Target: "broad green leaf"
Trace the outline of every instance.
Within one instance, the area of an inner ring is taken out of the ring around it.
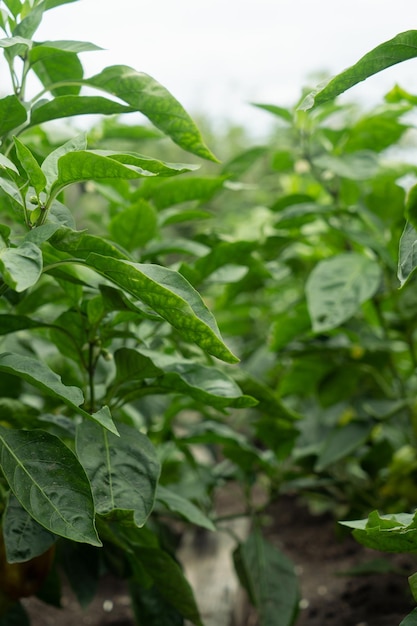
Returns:
[[[223,187],[225,177],[202,178],[198,177],[193,177],[176,180],[162,181],[148,181],[138,191],[138,195],[147,199],[151,199],[157,208],[161,210],[181,203],[193,201],[206,202],[218,191]]]
[[[370,150],[376,152],[380,152],[397,143],[409,127],[407,124],[401,123],[393,115],[390,111],[383,112],[379,114],[369,115],[362,118],[349,130],[349,135],[343,147],[344,152],[355,152],[365,150]]]
[[[92,153],[102,156],[106,156],[126,165],[129,165],[143,169],[144,171],[156,174],[162,177],[169,177],[199,169],[198,165],[179,163],[170,163],[140,154],[132,152],[123,153],[107,150],[93,150]]]
[[[166,552],[158,548],[152,548],[142,547],[137,550],[135,556],[144,567],[146,571],[152,578],[156,586],[162,597],[170,603],[181,615],[195,626],[204,626],[199,613],[192,589],[186,578],[179,564]]]
[[[84,397],[82,391],[78,387],[72,386],[67,386],[62,383],[61,378],[44,363],[34,358],[16,354],[8,353],[2,353],[0,356],[0,371],[15,375],[25,380],[49,396],[57,398],[69,405],[77,409],[84,401]]]
[[[109,225],[109,231],[115,241],[129,251],[141,247],[154,237],[157,231],[157,214],[153,206],[140,198],[136,203],[124,209],[113,217]]]
[[[399,247],[398,276],[401,286],[403,286],[414,272],[414,271],[417,266],[417,231],[411,223],[407,222],[400,239]]]
[[[19,15],[22,7],[22,2],[19,0],[4,0],[4,3],[6,6],[10,11],[15,18]]]
[[[0,314],[0,335],[4,335],[26,329],[30,329],[42,327],[48,327],[49,325],[43,322],[35,320],[31,318],[22,315],[12,314]]]
[[[248,396],[244,396],[236,383],[224,373],[213,367],[207,367],[193,361],[182,358],[142,349],[140,353],[135,350],[127,348],[120,348],[115,354],[117,373],[115,382],[118,383],[117,394],[127,395],[133,399],[135,394],[142,395],[143,391],[137,383],[145,378],[155,378],[159,392],[187,394],[201,403],[221,409],[229,406],[238,407],[246,407],[255,405],[256,401]]]
[[[65,95],[56,97],[52,100],[47,102],[41,102],[31,110],[30,125],[32,126],[56,119],[81,115],[92,114],[115,115],[132,112],[134,108],[126,106],[114,101],[98,96]]]
[[[38,280],[42,272],[43,265],[42,254],[40,248],[31,242],[25,242],[17,248],[3,248],[0,252],[0,271],[6,284],[18,292],[24,291],[35,284]]]
[[[60,224],[50,222],[34,228],[25,235],[24,241],[30,242],[38,246],[49,240],[60,228]]]
[[[94,506],[89,482],[83,469],[74,455],[58,438],[43,431],[14,430],[0,427],[0,463],[2,471],[18,501],[38,523],[52,533],[79,542],[89,543],[96,546],[101,546],[94,524]]]
[[[51,196],[55,196],[64,188],[69,185],[90,180],[117,179],[133,179],[145,176],[153,176],[153,173],[147,171],[133,165],[126,165],[110,157],[104,156],[88,151],[78,150],[80,151],[68,152],[59,158],[57,163],[58,167],[58,174],[57,179],[53,182],[50,191]]]
[[[216,530],[212,521],[199,509],[189,500],[183,497],[169,489],[158,484],[156,495],[156,500],[162,502],[169,510],[178,514],[193,524],[197,525],[212,531]]]
[[[417,530],[415,518],[412,514],[400,514],[389,516],[381,516],[376,510],[369,515],[368,519],[363,520],[345,521],[341,522],[343,525],[353,529],[353,535],[358,542],[372,549],[385,552],[410,553],[417,551]]]
[[[56,398],[63,402],[79,414],[96,421],[101,425],[117,435],[117,430],[113,422],[108,408],[104,407],[91,415],[85,411],[80,406],[84,401],[84,397],[82,391],[78,387],[72,386],[67,386],[63,384],[60,377],[43,362],[34,358],[16,354],[8,353],[2,353],[0,356],[0,371],[22,378],[48,396]]]
[[[8,48],[19,45],[30,49],[32,45],[32,41],[23,37],[18,36],[14,37],[8,37],[0,39],[0,48]]]
[[[415,602],[417,602],[417,572],[415,572],[415,573],[409,576],[408,580],[410,588],[411,591]]]
[[[204,209],[186,209],[174,207],[176,208],[168,209],[159,214],[159,223],[161,227],[169,226],[169,225],[198,220],[209,219],[213,217],[211,213]]]
[[[417,608],[415,608],[414,610],[403,619],[399,625],[400,626],[417,626]]]
[[[222,172],[223,173],[238,179],[257,161],[268,153],[268,146],[255,146],[239,154],[223,165]]]
[[[86,134],[81,134],[71,139],[48,154],[48,155],[43,162],[41,167],[48,181],[48,187],[49,189],[58,177],[58,162],[61,157],[69,152],[81,150],[85,150],[87,146]]]
[[[302,110],[308,110],[325,102],[334,98],[353,86],[373,75],[389,67],[417,56],[417,30],[411,30],[398,34],[393,38],[381,44],[366,54],[356,63],[331,79],[325,85],[321,85],[304,99],[299,108]]]
[[[363,150],[361,151],[344,154],[340,156],[335,156],[328,154],[323,155],[314,159],[314,165],[322,169],[324,169],[343,178],[354,180],[367,180],[372,178],[377,174],[379,165],[376,155],[370,151]]]
[[[169,91],[147,74],[140,73],[128,66],[119,65],[106,68],[100,73],[84,81],[84,84],[101,89],[119,98],[145,115],[155,126],[161,130],[183,149],[203,158],[215,161],[217,160],[204,143],[200,133],[194,122],[179,102],[171,95]]]
[[[219,241],[208,254],[198,255],[202,258],[197,259],[191,269],[191,275],[193,278],[193,282],[200,282],[205,280],[220,268],[230,264],[240,265],[245,266],[250,265],[253,253],[258,243],[254,241],[237,241],[231,242]],[[184,269],[184,275],[188,275],[188,268]]]
[[[0,99],[0,137],[11,131],[16,129],[27,120],[27,114],[26,110],[17,97],[12,95]]]
[[[352,422],[344,426],[333,430],[329,436],[324,442],[323,447],[316,461],[315,470],[319,472],[324,470],[330,465],[342,459],[356,450],[365,443],[369,436],[372,429],[372,424]]]
[[[126,259],[126,255],[122,252],[112,243],[103,238],[88,234],[82,231],[75,231],[70,228],[62,227],[56,232],[50,240],[51,245],[58,250],[69,254],[78,258],[86,259],[92,251],[107,257],[113,257],[119,259]]]
[[[301,301],[293,304],[285,311],[273,317],[273,324],[271,330],[270,341],[270,347],[275,351],[279,351],[292,341],[305,334],[311,329],[311,322],[305,302]]]
[[[117,437],[90,421],[86,421],[77,427],[76,446],[78,456],[90,479],[97,512],[102,515],[106,515],[116,511],[133,512],[135,524],[139,527],[143,526],[152,510],[154,504],[155,492],[160,472],[160,468],[155,451],[149,439],[137,430],[124,424],[118,425],[121,437]]]
[[[318,216],[322,215],[326,216],[336,212],[338,209],[333,205],[320,203],[306,202],[299,204],[293,204],[280,211],[277,216],[277,220],[274,224],[276,228],[281,229],[292,228],[299,227],[309,222],[316,220]]]
[[[7,561],[10,563],[27,561],[42,554],[56,542],[56,536],[34,520],[22,506],[14,495],[10,494],[2,520],[2,527],[5,545]]]
[[[20,36],[26,38],[31,39],[36,31],[42,20],[43,13],[44,9],[39,5],[31,9],[27,16],[22,19],[17,25],[14,29],[12,33],[15,36]]]
[[[18,175],[19,174],[18,170],[13,162],[4,155],[0,154],[0,174],[8,173],[7,172],[7,170],[11,170],[14,173]],[[4,170],[3,173],[1,170]]]
[[[291,124],[293,123],[293,115],[291,111],[282,107],[276,105],[257,103],[252,103],[252,105],[256,107],[266,111],[274,115]]]
[[[68,40],[57,40],[53,41],[43,41],[39,43],[35,43],[31,49],[30,58],[31,64],[41,59],[45,56],[51,55],[53,51],[64,51],[78,54],[79,53],[89,51],[98,51],[103,49],[98,46],[89,42]]]
[[[306,293],[308,306],[314,332],[322,332],[335,328],[353,316],[359,309],[361,304],[373,296],[379,287],[381,280],[381,270],[377,262],[365,256],[353,253],[343,253],[320,262],[311,273],[306,283]]]
[[[182,276],[173,270],[156,265],[135,263],[122,259],[108,258],[92,252],[86,259],[85,265],[94,269],[103,276],[149,306],[183,335],[189,341],[194,342],[204,350],[224,361],[234,363],[239,361],[224,344],[215,320],[198,293]]]
[[[76,53],[43,48],[43,53],[38,60],[34,61],[32,68],[44,87],[54,96],[78,95],[81,88],[81,83],[83,76],[83,67]]]
[[[27,175],[30,183],[34,188],[37,194],[40,194],[44,189],[46,185],[46,178],[39,164],[28,147],[24,144],[15,136],[14,140],[17,156]]]
[[[232,407],[240,408],[253,406],[257,403],[253,398],[243,395],[235,381],[214,367],[209,367],[184,359],[179,359],[166,355],[144,351],[147,355],[151,356],[153,362],[163,370],[164,374],[160,384],[169,391],[185,393],[205,404],[219,408]]]
[[[417,226],[417,185],[414,185],[408,192],[406,199],[405,208],[405,215],[408,220],[415,229]]]
[[[234,554],[235,565],[241,582],[248,592],[252,602],[258,610],[260,622],[260,626],[276,626],[278,615],[280,626],[291,626],[294,622],[298,610],[299,594],[297,579],[293,565],[284,554],[263,538],[259,530],[253,530],[244,543],[240,545]]]

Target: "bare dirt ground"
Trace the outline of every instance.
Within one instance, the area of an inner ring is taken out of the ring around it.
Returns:
[[[417,570],[417,555],[387,555],[368,550],[359,545],[348,535],[341,539],[334,521],[328,516],[312,516],[305,507],[291,498],[283,497],[267,511],[271,522],[266,531],[266,536],[293,560],[300,580],[301,594],[300,612],[296,626],[398,626],[402,620],[415,606],[408,589],[407,576]],[[62,609],[50,607],[32,598],[25,601],[25,606],[31,617],[33,626],[134,626],[125,584],[109,578],[103,580],[99,594],[85,612],[81,609],[69,589],[65,588]],[[259,626],[256,614],[247,603],[241,593],[232,597],[234,603],[239,602],[240,606],[230,607],[230,617],[227,621],[228,626]],[[380,574],[346,575],[346,571],[365,565],[375,559],[384,559],[395,571]],[[216,619],[215,615],[210,615],[210,623],[222,626],[224,617]],[[231,585],[229,572],[226,584]],[[277,615],[276,626],[281,626]],[[219,549],[214,542],[213,550]]]

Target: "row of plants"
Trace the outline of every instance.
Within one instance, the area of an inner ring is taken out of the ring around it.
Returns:
[[[336,96],[373,73],[413,56],[417,34],[412,30],[381,46],[290,109],[273,104],[255,104],[276,120],[276,128],[265,145],[250,145],[243,132],[228,135],[227,155],[222,141],[211,135],[214,152],[182,105],[153,78],[128,66],[113,66],[87,78],[79,55],[99,50],[91,42],[35,40],[44,12],[76,0],[7,0],[0,9],[1,44],[14,92],[0,98],[0,335],[0,435],[2,559],[0,566],[1,624],[30,623],[20,598],[36,593],[44,601],[59,607],[63,572],[82,606],[88,605],[107,571],[128,581],[136,623],[148,625],[203,624],[194,596],[177,558],[178,530],[194,524],[211,533],[223,525],[213,504],[218,488],[236,481],[245,488],[245,512],[252,520],[252,532],[234,551],[236,570],[264,625],[289,626],[297,621],[299,593],[293,566],[283,554],[263,538],[264,511],[269,502],[286,492],[303,496],[315,511],[330,510],[338,520],[345,519],[359,541],[378,549],[413,551],[416,528],[413,513],[416,503],[416,345],[415,244],[417,238],[413,181],[417,167],[398,150],[412,144],[412,115],[417,97],[397,86],[372,110],[335,102]],[[68,120],[84,114],[100,115],[100,122],[83,134]],[[267,503],[260,508],[251,493],[261,485]],[[414,613],[402,625],[413,626]]]

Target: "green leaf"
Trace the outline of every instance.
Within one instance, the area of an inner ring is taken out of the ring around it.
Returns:
[[[241,544],[234,554],[235,565],[241,582],[248,592],[252,602],[258,610],[260,622],[260,626],[276,626],[278,615],[280,626],[291,626],[294,622],[298,610],[299,594],[297,580],[293,565],[284,554],[263,538],[258,529],[251,532],[245,543]]]
[[[10,287],[18,292],[24,291],[36,283],[41,275],[43,267],[42,253],[38,246],[30,242],[25,242],[17,248],[3,248],[0,252],[0,270],[3,276],[4,282]]]
[[[405,208],[405,215],[407,219],[415,229],[417,226],[417,185],[414,185],[408,192],[407,194]]]
[[[315,90],[308,94],[299,107],[302,110],[307,110],[333,99],[348,89],[371,76],[389,67],[417,56],[417,30],[411,30],[399,34],[392,39],[381,44],[366,54],[356,63],[331,79],[324,86],[320,86]]]
[[[44,9],[39,5],[36,7],[31,9],[27,16],[20,22],[17,25],[14,29],[12,33],[15,36],[20,36],[31,40],[33,36],[36,31],[42,20]]]
[[[93,153],[102,156],[106,156],[126,165],[130,165],[151,173],[164,177],[174,176],[199,169],[198,165],[179,163],[170,163],[140,154],[133,152],[122,153],[108,150],[94,150]],[[178,184],[178,180],[174,182]]]
[[[90,180],[117,179],[133,179],[145,176],[153,176],[153,173],[147,171],[133,165],[125,165],[118,160],[89,151],[80,151],[68,152],[59,158],[57,163],[58,167],[58,174],[57,178],[53,183],[50,190],[50,195],[55,196],[64,188],[69,185]]]
[[[124,209],[113,217],[109,225],[109,231],[115,241],[127,250],[131,251],[144,245],[155,236],[157,229],[158,216],[156,210],[148,203],[144,199],[139,199],[136,203]]]
[[[137,71],[127,66],[119,65],[106,68],[99,74],[85,80],[84,84],[101,89],[117,97],[132,106],[149,118],[152,123],[166,134],[176,143],[185,150],[203,158],[214,161],[218,161],[204,143],[198,128],[179,102],[171,95],[169,91],[148,75]]]
[[[407,222],[400,239],[399,247],[398,276],[401,286],[404,286],[407,281],[411,276],[417,266],[417,232],[411,223]]]
[[[149,439],[144,435],[133,428],[124,424],[119,424],[120,437],[111,434],[90,421],[86,421],[77,427],[76,446],[78,456],[90,479],[97,512],[102,515],[106,515],[116,511],[133,512],[135,524],[140,528],[144,525],[153,507],[156,487],[160,472],[160,468],[155,451]]]
[[[146,183],[138,192],[141,197],[152,200],[156,207],[160,210],[170,207],[177,204],[193,201],[207,202],[214,194],[222,188],[226,177],[216,177],[208,178],[193,177],[177,180],[161,181],[146,181]]]
[[[369,515],[368,519],[347,521],[339,522],[343,525],[353,529],[353,534],[356,540],[367,547],[380,551],[401,553],[404,552],[415,552],[417,544],[417,530],[415,514],[408,514],[402,513],[394,515],[380,515],[377,511],[373,511]]]
[[[248,396],[243,396],[239,386],[227,375],[214,367],[208,367],[190,360],[141,349],[142,353],[150,357],[153,363],[165,373],[159,383],[169,391],[185,393],[203,403],[220,409],[228,406],[242,408],[256,405],[256,401]]]
[[[7,561],[10,563],[27,561],[42,554],[52,546],[56,540],[56,535],[50,532],[33,519],[21,505],[15,496],[11,494],[8,499],[2,522],[2,526],[6,552]]]
[[[21,355],[8,353],[2,353],[0,356],[0,371],[14,375],[25,380],[48,396],[56,398],[63,402],[71,408],[77,413],[97,421],[101,425],[113,433],[117,435],[117,430],[113,422],[108,408],[104,407],[91,415],[79,407],[84,401],[84,397],[82,391],[78,387],[72,386],[67,386],[62,383],[61,378],[44,363],[37,359]]]
[[[341,428],[335,428],[324,442],[323,447],[316,462],[315,470],[319,472],[324,470],[330,465],[344,458],[356,450],[363,445],[369,436],[372,429],[372,424],[352,422]]]
[[[134,111],[134,108],[126,106],[114,101],[98,96],[64,95],[55,97],[52,101],[38,103],[31,111],[30,126],[32,126],[56,119],[89,114],[117,115]]]
[[[43,322],[35,320],[25,316],[16,314],[0,314],[0,335],[4,335],[26,329],[30,329],[42,327],[47,327],[50,325]]]
[[[58,250],[65,252],[78,258],[86,259],[92,251],[107,257],[113,257],[119,259],[126,259],[126,255],[121,252],[114,244],[100,237],[87,234],[81,231],[76,231],[66,227],[61,227],[53,236],[50,240],[51,245]]]
[[[25,510],[42,526],[52,533],[79,542],[89,543],[96,546],[101,546],[94,524],[94,507],[89,482],[82,467],[74,455],[58,438],[43,431],[12,430],[0,427],[0,466],[14,494]]]
[[[10,11],[15,18],[19,15],[22,7],[22,4],[20,0],[4,0],[4,3],[6,6]]]
[[[40,166],[35,158],[29,148],[14,136],[14,141],[17,155],[19,160],[23,167],[28,177],[30,183],[34,188],[37,194],[41,193],[44,189],[46,185],[46,178]]]
[[[320,262],[311,273],[306,283],[306,293],[308,306],[314,332],[322,332],[335,328],[353,316],[358,310],[361,304],[373,296],[379,287],[381,279],[381,270],[376,261],[357,253],[343,253]]]
[[[61,51],[70,52],[78,54],[82,52],[91,51],[98,51],[103,49],[92,43],[83,41],[65,40],[57,40],[53,41],[45,41],[38,43],[34,43],[30,55],[30,60],[32,64],[46,56],[53,54],[53,51]]]
[[[58,177],[58,162],[61,157],[69,152],[82,150],[86,149],[87,145],[86,134],[81,134],[71,139],[48,154],[48,155],[43,162],[41,167],[47,179],[49,189]]]
[[[83,67],[76,53],[44,48],[43,53],[32,63],[32,68],[44,87],[54,96],[79,95],[81,87],[81,82],[83,78]]]
[[[0,137],[11,131],[16,129],[26,121],[27,117],[27,113],[25,108],[16,96],[12,95],[0,99]]]
[[[170,490],[165,487],[158,485],[156,496],[157,501],[162,502],[169,510],[178,514],[193,524],[203,527],[211,531],[215,531],[216,529],[212,521],[204,514],[189,500]]]
[[[261,109],[266,111],[283,120],[291,124],[293,123],[293,115],[290,110],[284,108],[276,105],[257,103],[250,103],[254,106]]]
[[[181,568],[177,562],[166,552],[158,548],[152,548],[142,547],[136,551],[135,556],[144,567],[146,571],[153,579],[158,590],[163,598],[169,602],[182,616],[196,626],[204,626],[199,613],[192,589],[185,577]]]
[[[214,318],[202,300],[197,291],[178,273],[173,270],[156,265],[134,263],[126,260],[104,257],[93,252],[86,258],[85,265],[94,269],[103,276],[149,306],[183,335],[188,340],[194,342],[204,350],[224,361],[234,363],[239,361],[224,344]]]
[[[416,607],[413,611],[404,618],[399,625],[400,626],[417,626],[417,609]]]
[[[409,576],[408,580],[410,588],[411,591],[415,602],[417,602],[417,572],[415,572],[415,573]]]
[[[314,159],[314,165],[322,169],[324,169],[341,177],[353,180],[367,180],[372,178],[378,173],[378,161],[376,155],[370,151],[364,150],[337,156],[327,154],[323,155]]]

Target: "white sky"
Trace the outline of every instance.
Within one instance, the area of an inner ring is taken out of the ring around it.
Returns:
[[[35,38],[86,40],[106,48],[105,52],[86,52],[82,58],[88,76],[111,64],[126,64],[151,75],[169,89],[191,114],[202,111],[215,119],[228,118],[236,122],[261,127],[269,116],[247,104],[253,101],[287,106],[296,102],[304,85],[315,86],[320,79],[311,76],[320,72],[334,74],[352,64],[373,47],[403,31],[417,28],[414,0],[132,0],[82,0],[48,11]],[[352,89],[348,98],[376,104],[396,81],[413,93],[417,93],[417,59],[396,66]]]

